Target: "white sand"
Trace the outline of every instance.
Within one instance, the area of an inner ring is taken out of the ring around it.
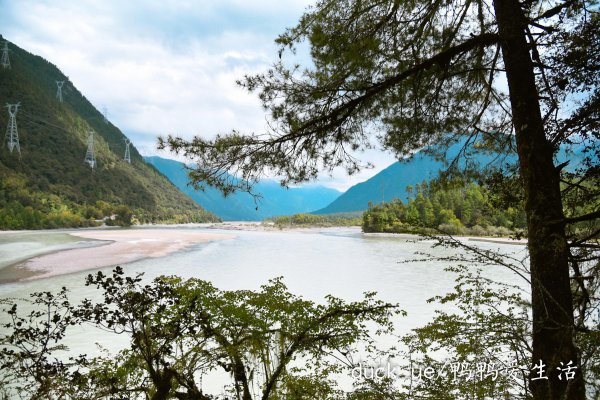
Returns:
[[[80,271],[128,263],[142,259],[161,257],[187,248],[195,244],[233,238],[235,235],[166,229],[130,229],[126,230],[89,230],[69,233],[74,236],[105,241],[107,242],[98,246],[65,250],[50,254],[35,257],[26,261],[22,266],[36,274],[27,279],[38,279]]]

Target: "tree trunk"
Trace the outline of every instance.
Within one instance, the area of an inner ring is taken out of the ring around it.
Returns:
[[[237,387],[241,384],[242,388],[242,400],[253,400],[249,389],[249,383],[246,375],[245,368],[244,364],[242,360],[238,355],[234,355],[232,358],[233,363],[232,370],[235,382]]]
[[[163,372],[150,372],[152,382],[155,387],[155,391],[150,400],[165,400],[169,399],[173,385],[173,374],[168,369]]]
[[[533,67],[525,32],[525,17],[518,0],[493,0],[499,30],[512,110],[512,117],[515,129],[521,176],[525,194],[525,208],[527,217],[532,293],[533,335],[533,353],[530,377],[530,386],[534,400],[585,399],[585,391],[576,348],[573,342],[573,305],[570,285],[568,257],[569,251],[565,234],[565,226],[559,182],[559,170],[554,167],[552,144],[546,139]],[[574,379],[557,368],[564,368],[570,362],[577,367]],[[544,364],[543,368],[533,367]]]

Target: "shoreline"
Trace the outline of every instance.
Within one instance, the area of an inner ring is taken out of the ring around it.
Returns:
[[[456,235],[452,237],[457,241],[470,242],[477,242],[501,244],[516,245],[527,245],[527,239],[512,239],[508,237],[471,236],[460,236]],[[381,233],[373,232],[368,233],[361,233],[368,237],[378,237],[395,238],[411,240],[436,240],[432,237],[422,236],[417,234],[405,233],[389,233],[385,232]],[[444,236],[440,235],[439,237],[443,238]]]
[[[397,233],[362,233],[359,227],[350,226],[332,227],[289,227],[281,228],[258,221],[227,221],[219,223],[166,225],[144,225],[125,229],[117,227],[56,229],[48,230],[0,231],[0,236],[15,234],[58,233],[66,234],[83,241],[74,243],[74,247],[50,251],[34,255],[0,269],[0,284],[33,280],[130,263],[144,259],[162,257],[188,248],[194,245],[219,240],[231,239],[235,237],[235,231],[243,231],[313,233],[350,232],[366,238],[373,237],[382,237],[409,240],[432,240],[415,234]],[[511,245],[527,245],[527,239],[514,240],[509,238],[496,237],[456,236],[455,239],[464,242],[475,242]],[[210,230],[219,230],[227,232],[210,232]],[[85,245],[80,245],[85,240]],[[199,230],[193,228],[204,228]]]
[[[94,241],[94,245],[88,245],[84,247],[76,247],[34,256],[24,261],[2,268],[0,275],[0,283],[7,283],[40,279],[134,262],[144,259],[162,257],[188,248],[201,243],[234,238],[233,234],[214,233],[199,231],[187,231],[160,228],[152,229],[134,229],[91,229],[63,232],[75,237]]]
[[[217,229],[231,231],[253,231],[276,232],[301,232],[356,231],[366,237],[386,237],[404,239],[417,239],[428,240],[430,238],[411,233],[389,233],[385,232],[381,233],[372,232],[366,233],[362,231],[360,226],[300,226],[278,227],[273,224],[265,224],[260,221],[225,221],[220,223],[212,223],[206,228],[211,229]],[[475,236],[461,236],[455,235],[454,238],[458,240],[501,244],[522,245],[527,245],[527,239],[513,239],[509,237]]]
[[[115,226],[111,226],[76,228],[66,228],[31,230],[14,230],[0,231],[0,236],[12,234],[45,233],[63,233],[78,237],[83,237],[80,233],[101,231],[99,232],[118,231],[122,232],[129,231],[154,231],[161,230],[170,231],[186,229],[202,228],[208,230],[239,231],[282,232],[309,232],[332,231],[359,231],[362,235],[374,237],[388,237],[418,239],[418,238],[427,239],[419,234],[409,233],[371,232],[363,233],[360,226],[293,226],[279,227],[272,223],[266,223],[263,221],[225,221],[221,222],[198,223],[178,224],[149,224],[137,225],[127,228]],[[465,235],[465,236],[456,235],[452,236],[458,240],[504,244],[527,245],[527,239],[512,239],[508,237],[476,236]],[[214,233],[206,233],[211,235]]]

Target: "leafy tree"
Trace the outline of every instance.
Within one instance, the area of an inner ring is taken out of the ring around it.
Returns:
[[[67,295],[67,289],[63,287],[58,293],[38,292],[31,294],[31,299],[20,305],[31,310],[25,315],[20,315],[17,304],[10,299],[3,300],[1,304],[11,306],[3,311],[7,311],[11,321],[2,325],[2,332],[0,336],[0,394],[4,399],[17,395],[22,398],[63,398],[70,393],[69,385],[70,369],[79,362],[83,362],[83,358],[71,358],[67,360],[59,358],[55,355],[67,348],[61,341],[65,338],[66,329],[75,321],[72,308]],[[10,331],[9,335],[4,333]]]
[[[373,343],[372,334],[391,333],[393,317],[401,313],[395,305],[376,300],[373,293],[367,293],[362,301],[348,302],[329,296],[319,305],[290,293],[280,279],[272,280],[258,291],[221,291],[208,282],[195,279],[186,280],[176,277],[161,277],[145,285],[139,277],[127,277],[119,267],[109,277],[100,272],[88,276],[86,284],[101,289],[101,300],[96,302],[87,299],[77,306],[69,303],[66,288],[57,294],[37,293],[33,295],[33,311],[24,317],[20,316],[19,305],[6,302],[11,320],[4,325],[0,339],[0,373],[5,396],[17,394],[25,398],[122,399],[172,399],[207,400],[216,398],[202,392],[201,376],[212,370],[221,370],[231,376],[230,395],[237,400],[267,399],[344,399],[331,376],[351,364],[351,354],[360,347],[368,354]],[[109,333],[129,335],[130,346],[117,354],[90,359],[83,356],[64,362],[65,335],[69,327],[89,323]]]
[[[527,399],[530,393],[527,377],[529,370],[527,366],[531,353],[530,343],[531,328],[528,316],[529,308],[523,298],[523,293],[517,288],[489,280],[481,275],[481,270],[474,271],[464,265],[448,269],[458,273],[457,284],[453,292],[429,300],[452,305],[458,312],[438,312],[433,321],[403,338],[413,363],[421,368],[428,366],[445,373],[438,374],[431,380],[421,379],[412,383],[410,398],[459,399],[464,398],[484,399],[493,398]]]
[[[349,398],[382,399],[413,399],[418,398],[447,400],[470,399],[531,399],[531,388],[527,376],[530,370],[532,322],[530,318],[531,304],[526,300],[527,292],[521,285],[515,286],[489,279],[484,271],[488,268],[496,268],[500,265],[513,271],[525,280],[529,279],[526,261],[513,255],[503,255],[487,250],[459,243],[458,239],[436,237],[437,244],[461,249],[453,255],[445,256],[424,253],[428,260],[437,260],[452,265],[445,269],[456,274],[456,285],[450,293],[427,300],[447,305],[443,310],[436,310],[436,314],[432,321],[400,339],[406,347],[394,352],[375,354],[375,362],[383,356],[396,360],[409,361],[410,377],[401,380],[377,379],[367,379],[361,382]],[[579,337],[577,344],[580,350],[587,392],[594,400],[600,394],[598,338],[597,333]],[[590,317],[585,323],[592,328],[598,321]],[[564,371],[546,371],[547,375],[561,374],[565,380]],[[360,394],[365,397],[353,397]]]
[[[270,131],[245,135],[235,131],[208,141],[198,137],[189,142],[175,136],[160,140],[158,144],[196,159],[199,168],[191,173],[193,180],[220,187],[225,193],[239,188],[226,172],[236,173],[249,182],[255,182],[266,170],[281,176],[283,185],[315,178],[321,170],[344,166],[350,174],[362,167],[351,151],[369,146],[369,133],[376,129],[384,147],[404,156],[428,144],[449,142],[466,134],[469,138],[461,154],[468,159],[470,151],[493,148],[518,153],[518,187],[523,193],[527,223],[533,314],[532,365],[540,360],[552,370],[564,362],[580,363],[574,342],[575,330],[569,264],[581,244],[566,235],[572,224],[598,219],[597,190],[588,190],[594,208],[588,213],[564,216],[560,174],[565,165],[555,165],[553,157],[560,146],[577,142],[587,156],[576,178],[597,183],[598,135],[600,94],[598,65],[600,24],[594,1],[566,0],[536,1],[496,0],[491,3],[481,0],[445,1],[361,0],[322,0],[302,16],[299,23],[278,38],[281,60],[265,74],[248,77],[240,84],[258,94],[270,116]],[[534,399],[584,398],[583,379],[578,375],[575,383],[553,378],[531,382]],[[283,59],[284,52],[308,41],[313,64],[305,69]],[[499,82],[505,77],[508,91]]]

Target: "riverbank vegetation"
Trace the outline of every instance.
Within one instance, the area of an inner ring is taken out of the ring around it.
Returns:
[[[345,213],[322,215],[303,213],[287,216],[274,217],[268,220],[265,220],[265,224],[271,222],[279,229],[290,228],[328,227],[337,227],[360,226],[362,222],[360,211],[355,213]]]
[[[43,398],[88,399],[293,400],[466,399],[530,399],[528,360],[531,356],[531,307],[522,288],[490,280],[482,272],[484,267],[501,265],[527,275],[526,262],[488,250],[476,249],[441,258],[432,253],[427,257],[456,265],[446,268],[456,274],[456,286],[449,293],[428,300],[450,306],[438,311],[431,322],[400,337],[390,336],[405,313],[396,305],[377,300],[374,293],[368,293],[359,301],[347,302],[329,295],[318,304],[290,293],[280,278],[272,280],[258,290],[219,290],[206,280],[159,277],[150,282],[142,281],[142,276],[127,277],[119,267],[109,277],[101,272],[88,275],[85,285],[100,292],[78,303],[72,303],[68,290],[34,293],[29,300],[5,299],[0,306],[8,315],[0,331],[0,396],[7,398],[39,399]],[[579,367],[546,370],[542,373],[571,380],[574,373],[583,376],[592,399],[600,394],[598,338],[593,329],[595,317],[589,314],[582,322],[576,343],[582,355]],[[83,326],[88,330],[100,329],[103,343],[109,342],[112,335],[125,335],[130,339],[121,350],[105,350],[97,357],[69,352],[69,335]],[[215,380],[214,371],[220,371],[224,386],[219,394],[207,390],[203,378],[209,374]],[[455,246],[451,238],[439,240],[445,246]],[[343,388],[339,383],[352,377],[351,385]],[[385,339],[393,338],[391,347],[384,345]]]
[[[363,213],[362,227],[364,232],[413,233],[445,233],[455,235],[494,236],[508,236],[512,234],[521,234],[526,228],[526,217],[522,204],[516,204],[502,209],[492,203],[490,198],[495,195],[487,189],[473,182],[467,182],[460,180],[449,181],[441,180],[432,180],[407,187],[409,198],[406,204],[399,200],[377,205],[369,204],[369,209]]]

